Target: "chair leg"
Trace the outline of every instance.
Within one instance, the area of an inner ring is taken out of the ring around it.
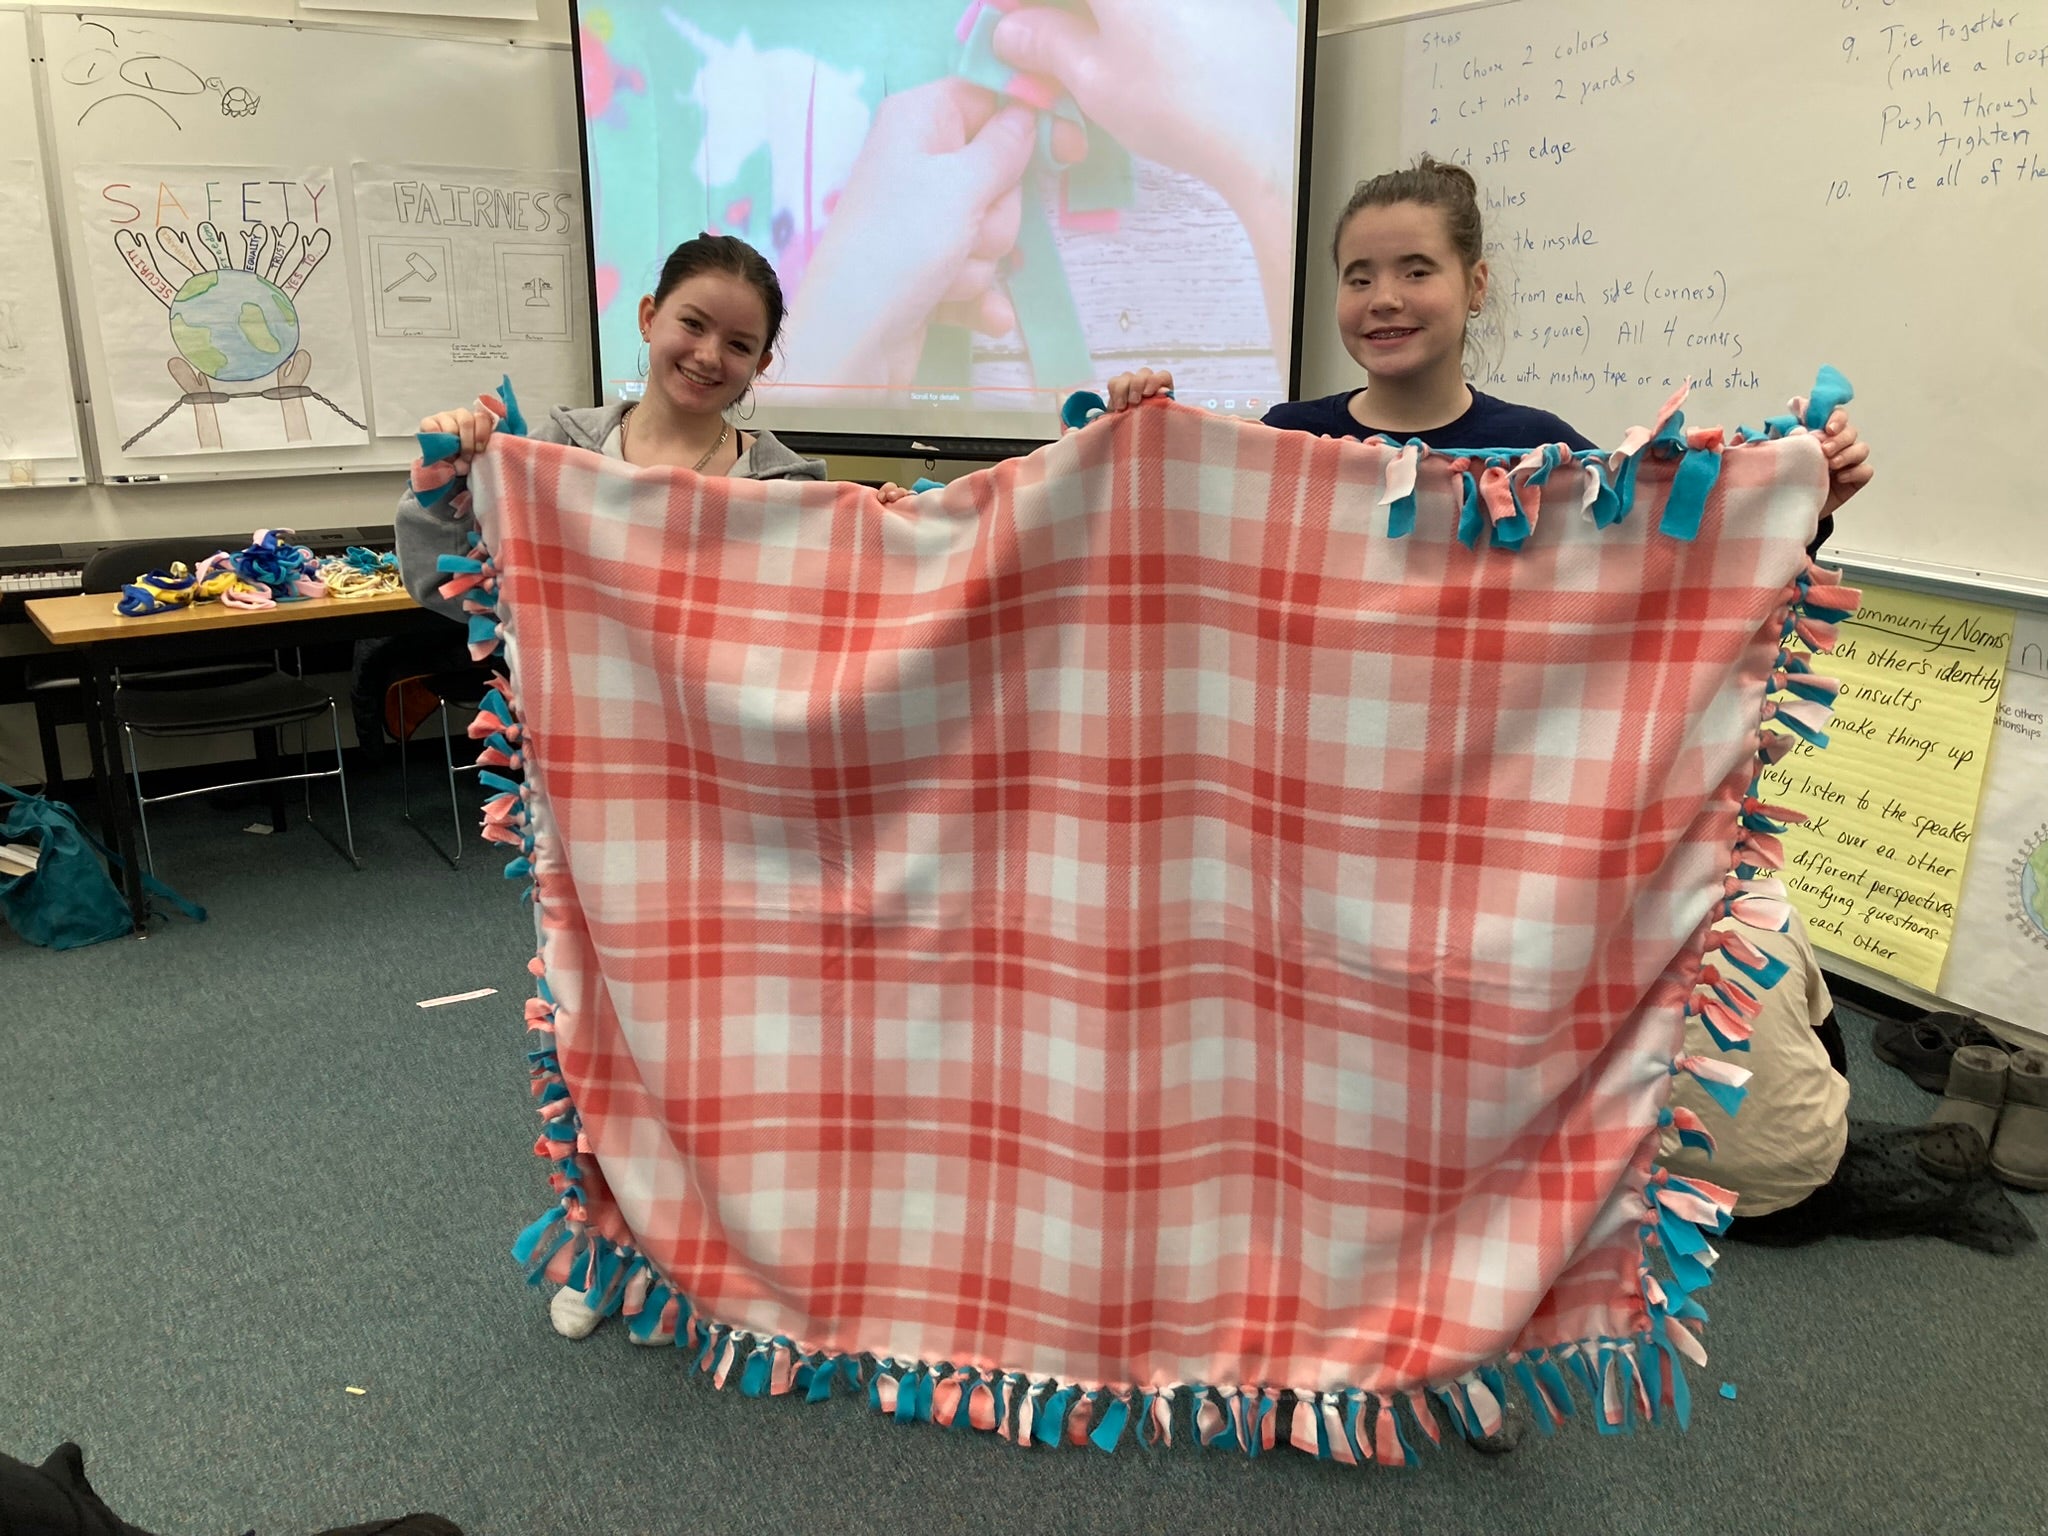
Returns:
[[[47,795],[53,794],[64,781],[60,744],[56,724],[51,711],[39,696],[34,706],[42,768],[42,792]]]
[[[452,742],[449,729],[449,704],[444,698],[440,706],[441,726],[454,837],[454,851],[450,858],[450,864],[459,867],[465,834],[458,793],[456,775],[452,755]]]
[[[396,737],[400,760],[401,782],[401,802],[403,819],[411,822],[409,794],[409,735],[402,731],[396,733]],[[401,717],[400,725],[405,723]]]
[[[122,730],[133,778],[137,816],[141,837],[144,868],[149,874],[154,875],[153,847],[151,842],[147,820],[147,812],[139,770],[139,758],[132,728],[123,725]]]
[[[338,709],[334,701],[330,699],[330,721],[337,760],[337,783],[340,794],[344,819],[344,831],[348,857],[352,865],[360,872],[362,865],[353,841],[352,818],[346,786],[345,766],[339,735]],[[302,733],[309,734],[307,726],[302,722]]]
[[[287,826],[283,784],[278,782],[282,750],[279,730],[274,726],[252,731],[254,750],[260,776],[270,781],[266,787],[273,833],[283,833]]]

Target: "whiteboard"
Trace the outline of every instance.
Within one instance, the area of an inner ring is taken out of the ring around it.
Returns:
[[[38,10],[56,192],[61,204],[94,437],[104,478],[118,483],[391,469],[410,464],[417,449],[405,435],[377,435],[364,255],[351,194],[354,164],[440,162],[548,177],[576,173],[579,159],[573,64],[566,46],[462,41],[326,24]],[[242,303],[243,324],[213,327],[219,347],[189,346],[193,330],[165,291],[208,270],[211,250],[225,276],[246,264],[292,300],[264,318]],[[585,263],[580,229],[570,263],[577,352],[571,400],[590,397]],[[169,227],[175,248],[148,242],[132,278],[111,255],[107,209],[135,221],[122,238],[149,241],[150,225]],[[449,405],[497,382],[499,357],[481,347],[462,354],[475,379]],[[309,372],[260,377],[239,336]],[[136,366],[144,313],[165,327],[147,368]],[[135,411],[161,398],[163,421],[139,431]],[[200,225],[218,226],[219,248],[201,244]],[[292,270],[310,269],[294,289]]]
[[[1499,334],[1496,360],[1476,382],[1490,392],[1553,410],[1602,443],[1652,415],[1671,381],[1697,380],[1687,414],[1696,424],[1756,424],[1810,387],[1819,364],[1837,365],[1857,387],[1855,415],[1879,476],[1840,516],[1829,561],[1926,580],[2048,597],[2048,534],[2019,463],[2048,384],[2048,289],[2036,272],[2048,222],[2048,10],[2012,6],[1961,10],[1833,0],[1718,0],[1712,5],[1652,6],[1631,0],[1517,0],[1324,37],[1319,56],[1304,392],[1321,394],[1364,383],[1330,323],[1336,284],[1328,253],[1336,219],[1356,179],[1428,151],[1468,166],[1483,188]]]
[[[26,12],[0,10],[0,489],[83,481],[85,474],[77,428],[77,405],[56,262],[53,223],[49,216]]]

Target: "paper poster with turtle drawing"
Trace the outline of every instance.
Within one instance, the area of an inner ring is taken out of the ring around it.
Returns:
[[[105,359],[120,450],[133,457],[273,450],[365,442],[367,417],[356,343],[358,329],[342,244],[340,194],[331,168],[104,166],[81,167],[75,183],[93,287],[92,309]]]

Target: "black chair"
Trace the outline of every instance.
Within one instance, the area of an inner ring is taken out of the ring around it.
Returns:
[[[62,763],[59,727],[85,723],[82,667],[72,657],[30,657],[24,667],[24,685],[26,697],[33,710],[42,767],[41,792],[56,797],[65,781]]]
[[[457,775],[477,773],[479,765],[474,759],[459,764],[455,758],[450,712],[460,711],[461,731],[466,735],[468,722],[475,717],[491,684],[488,674],[480,668],[469,671],[421,676],[395,681],[387,692],[387,699],[407,682],[422,684],[438,701],[430,718],[438,719],[453,830],[452,846],[443,847],[422,821],[413,819],[409,791],[409,745],[418,728],[427,724],[423,718],[411,729],[398,733],[403,816],[452,868],[459,868],[464,842],[475,836],[477,795],[472,794],[469,812],[465,815]]]
[[[155,873],[147,817],[147,806],[224,790],[268,786],[273,831],[285,829],[282,785],[296,781],[305,784],[305,815],[312,822],[311,781],[335,778],[340,793],[346,847],[335,845],[356,869],[362,868],[354,846],[335,700],[280,666],[274,651],[268,661],[249,660],[173,669],[129,669],[117,673],[113,711],[120,726],[136,795],[145,866]],[[185,738],[245,732],[252,733],[258,776],[155,796],[143,793],[137,738]],[[218,543],[187,538],[137,541],[101,550],[89,560],[82,574],[82,590],[89,594],[115,594],[141,574],[182,562],[193,567],[218,550]],[[333,769],[310,771],[307,744],[309,723],[324,712],[329,718],[336,760]],[[299,725],[300,772],[282,772],[281,727]]]

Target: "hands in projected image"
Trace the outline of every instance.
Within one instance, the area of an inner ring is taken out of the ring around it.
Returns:
[[[803,382],[904,387],[913,379],[930,324],[953,322],[993,336],[1008,333],[1016,321],[999,279],[1000,264],[1015,244],[1021,220],[1021,185],[1037,143],[1036,115],[963,80],[950,77],[891,96],[882,102],[797,297],[792,316],[789,372]]]
[[[1289,126],[1296,85],[1298,33],[1279,5],[1231,0],[1090,0],[1094,20],[1051,6],[1019,6],[998,24],[991,42],[997,57],[1013,69],[1045,77],[1071,94],[1081,111],[1135,154],[1206,181],[1239,208],[1265,190],[1288,191],[1294,146]]]
[[[1002,278],[1020,228],[1023,186],[1037,143],[1038,115],[964,79],[949,77],[887,97],[878,110],[794,300],[785,372],[793,384],[902,390],[913,383],[932,323],[958,324],[989,337],[1009,334],[1017,323]],[[991,45],[1000,61],[1071,95],[1084,114],[1133,153],[1207,182],[1231,204],[1254,248],[1276,348],[1285,347],[1292,292],[1293,121],[1298,35],[1282,6],[1233,0],[1092,0],[1093,20],[1056,7],[1024,4],[996,27]],[[1071,164],[1087,153],[1086,133],[1075,123],[1058,122],[1051,142],[1054,158]]]
[[[998,58],[1018,70],[1047,77],[1071,94],[1081,111],[1134,153],[1208,183],[1231,205],[1256,257],[1276,361],[1284,378],[1291,339],[1294,131],[1298,31],[1281,6],[1240,0],[1091,0],[1092,21],[1056,7],[1028,6],[1011,11],[996,28],[991,43]]]

